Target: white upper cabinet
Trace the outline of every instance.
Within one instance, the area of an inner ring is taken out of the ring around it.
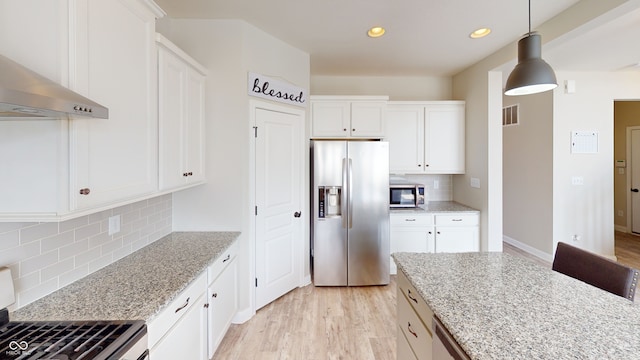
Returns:
[[[386,133],[385,138],[390,144],[390,173],[425,174],[461,174],[465,172],[465,105],[463,101],[441,101],[439,102],[389,102],[386,113]]]
[[[205,155],[204,121],[205,83],[206,69],[164,37],[157,34],[158,52],[160,151],[160,190],[183,188],[203,183],[205,178],[204,153]]]
[[[155,21],[157,15],[146,4],[136,0],[83,0],[76,2],[76,29],[72,30],[76,40],[75,75],[76,81],[73,89],[109,108],[109,119],[71,120],[70,124],[71,200],[71,210],[87,208],[127,199],[157,191],[158,183],[158,171],[157,64],[155,46]]]
[[[155,20],[165,14],[152,0],[61,0],[46,2],[28,0],[0,3],[0,21],[7,30],[0,35],[0,53],[21,63],[35,71],[109,108],[109,119],[61,119],[32,121],[0,120],[0,151],[7,159],[7,169],[0,177],[0,220],[57,220],[154,195],[158,190],[157,58],[155,44]]]
[[[388,97],[384,96],[310,96],[311,108],[312,138],[382,138],[385,133],[385,111]]]

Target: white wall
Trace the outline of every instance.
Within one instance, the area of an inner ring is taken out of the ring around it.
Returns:
[[[527,96],[503,96],[504,106],[519,104],[519,124],[503,127],[503,225],[505,240],[519,247],[523,247],[542,254],[551,254],[553,249],[553,214],[553,91]]]
[[[240,311],[250,312],[250,300],[253,289],[252,268],[250,257],[252,241],[249,237],[252,214],[250,179],[250,143],[253,133],[249,115],[249,97],[247,93],[247,72],[253,72],[280,79],[304,88],[309,89],[310,69],[309,55],[267,34],[251,25],[239,20],[214,20],[169,19],[159,22],[158,30],[209,69],[206,92],[206,129],[207,147],[206,160],[207,184],[174,194],[174,230],[232,230],[241,231],[239,265],[240,291]],[[305,228],[305,254],[309,254],[308,227],[306,223]],[[305,274],[309,277],[309,258],[305,255]],[[306,177],[304,186],[308,186],[308,163],[305,169]]]
[[[554,214],[553,245],[560,241],[573,243],[580,247],[609,257],[614,257],[614,194],[613,190],[614,162],[613,152],[614,100],[631,99],[640,99],[640,72],[592,73],[569,72],[556,72],[559,83],[563,84],[565,80],[575,80],[577,91],[573,94],[565,94],[562,90],[554,92],[553,155],[553,209]],[[598,131],[598,152],[594,154],[572,154],[570,150],[571,131]],[[584,185],[572,185],[572,179],[575,175],[584,178]],[[576,243],[572,242],[572,235],[578,235],[582,238]]]
[[[462,100],[452,98],[452,81],[451,77],[387,76],[337,76],[315,75],[311,77],[311,94],[316,95],[387,95],[392,101],[449,100]]]

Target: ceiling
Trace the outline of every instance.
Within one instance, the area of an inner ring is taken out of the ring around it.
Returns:
[[[310,54],[312,75],[393,76],[452,76],[507,45],[514,43],[528,31],[528,1],[521,0],[338,0],[155,0],[173,18],[242,19],[289,44]],[[635,45],[640,37],[640,9],[627,14],[619,21],[612,21],[599,27],[598,31],[589,31],[550,49],[543,48],[543,58],[556,69],[599,71],[613,71],[621,69],[640,69],[631,65],[640,62],[640,46]],[[538,0],[531,3],[531,20],[533,29],[575,4],[580,0]],[[388,32],[382,37],[374,40],[365,35],[371,26],[384,26]],[[469,34],[480,27],[490,27],[493,32],[483,39],[470,39]]]

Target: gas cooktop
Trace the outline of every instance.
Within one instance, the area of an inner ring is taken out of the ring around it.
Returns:
[[[0,325],[0,359],[48,359],[52,360],[83,359],[120,359],[136,343],[140,341],[146,342],[146,326],[144,321],[37,321],[35,322],[8,322]],[[6,319],[6,315],[1,317]]]

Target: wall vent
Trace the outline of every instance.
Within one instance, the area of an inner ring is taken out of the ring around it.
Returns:
[[[518,125],[519,123],[519,104],[515,104],[513,105],[507,106],[503,108],[502,115],[502,122],[503,126],[507,126]]]

